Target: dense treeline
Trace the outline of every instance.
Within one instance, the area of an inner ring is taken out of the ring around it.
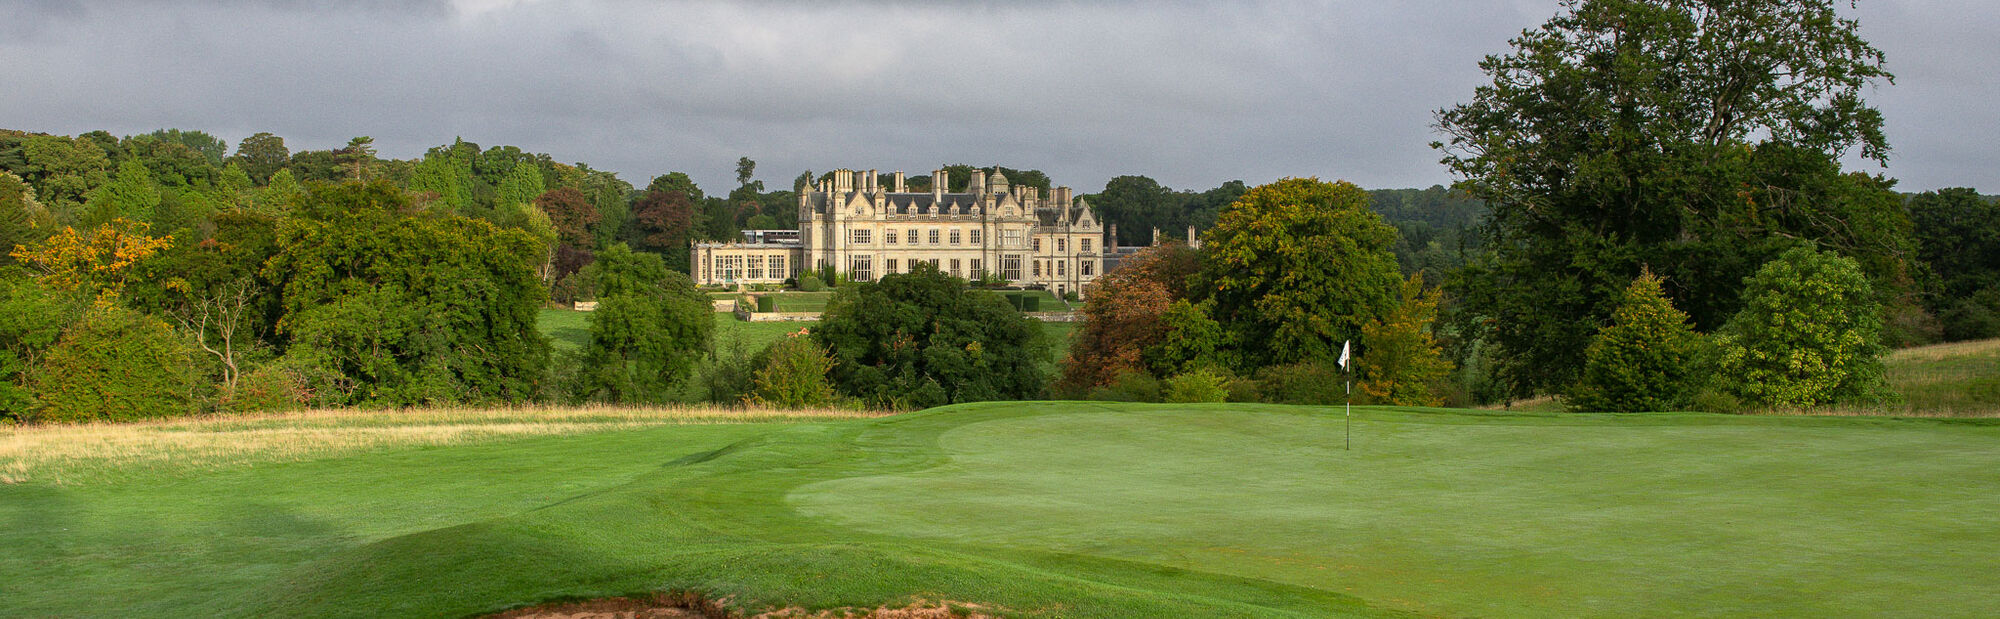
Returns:
[[[337,149],[291,151],[281,137],[259,132],[235,146],[200,131],[170,129],[121,138],[99,131],[70,137],[0,130],[0,292],[0,418],[27,420],[133,419],[204,411],[313,406],[398,406],[423,404],[662,398],[657,378],[619,381],[617,366],[632,374],[685,374],[693,358],[708,357],[708,301],[663,263],[686,260],[689,241],[730,238],[757,218],[795,212],[790,194],[760,192],[745,158],[742,185],[727,198],[705,196],[684,174],[666,173],[640,192],[616,175],[509,146],[485,148],[459,139],[410,160],[380,159],[366,136]],[[629,322],[598,325],[593,347],[578,359],[557,361],[535,318],[551,295],[605,297],[608,317]],[[674,352],[664,364],[643,339],[664,337]],[[658,267],[633,275],[635,255]],[[662,253],[636,255],[627,244]]]
[[[1138,400],[1336,402],[1352,379],[1361,402],[1470,404],[1549,394],[1587,410],[1794,408],[1888,400],[1880,358],[1886,347],[2000,334],[2000,204],[1968,188],[1899,195],[1891,178],[1840,170],[1846,152],[1887,161],[1882,118],[1860,95],[1888,75],[1881,56],[1828,2],[1711,4],[1675,0],[1583,1],[1481,64],[1494,81],[1437,116],[1444,164],[1461,179],[1453,188],[1366,191],[1348,183],[1293,178],[1254,188],[1236,180],[1205,191],[1175,191],[1143,176],[1118,176],[1087,198],[1124,245],[1151,245],[1096,281],[1059,377],[1044,376],[1046,342],[1033,322],[991,292],[926,268],[853,284],[832,273],[801,285],[838,284],[821,326],[763,351],[715,350],[709,298],[685,274],[689,243],[797,224],[796,194],[824,175],[800,173],[789,188],[767,192],[746,156],[727,195],[710,197],[684,173],[660,174],[640,189],[607,172],[518,149],[454,141],[413,160],[380,159],[365,136],[336,149],[291,152],[280,137],[261,133],[229,145],[200,131],[55,136],[0,130],[0,345],[0,418],[35,420],[131,419],[207,410],[542,401],[710,402],[901,407],[1050,395]],[[587,347],[558,354],[534,325],[545,302],[596,299]],[[1048,187],[1040,170],[993,167],[1014,183]],[[962,190],[974,167],[951,165],[949,190]],[[918,192],[935,180],[922,174],[906,180]]]

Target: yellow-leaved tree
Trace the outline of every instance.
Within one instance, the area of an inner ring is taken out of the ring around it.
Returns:
[[[173,245],[173,238],[149,236],[150,225],[118,217],[85,233],[67,226],[47,239],[31,245],[15,247],[10,256],[42,272],[41,281],[50,288],[61,291],[78,291],[95,295],[99,306],[111,306],[131,277],[131,267],[138,262]]]
[[[1440,294],[1437,288],[1425,288],[1421,272],[1408,277],[1401,286],[1401,302],[1388,313],[1365,324],[1361,336],[1364,352],[1357,359],[1361,390],[1367,401],[1379,404],[1425,406],[1435,406],[1441,401],[1434,387],[1450,368],[1432,334]]]

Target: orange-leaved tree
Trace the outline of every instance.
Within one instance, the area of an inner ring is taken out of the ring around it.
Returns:
[[[28,246],[16,246],[10,255],[40,271],[45,285],[60,291],[80,291],[96,295],[99,305],[107,306],[113,303],[131,277],[131,267],[142,260],[172,246],[173,238],[149,236],[150,225],[118,217],[85,233],[67,226],[44,241]]]

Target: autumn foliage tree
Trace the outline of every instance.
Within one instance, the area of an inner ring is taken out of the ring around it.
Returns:
[[[132,267],[140,261],[172,245],[172,237],[154,237],[149,235],[150,225],[119,218],[83,233],[67,226],[44,241],[28,246],[16,247],[11,254],[15,259],[30,265],[41,273],[43,283],[59,291],[80,291],[97,295],[103,304],[111,303],[130,280]]]
[[[547,214],[558,235],[559,241],[563,246],[578,248],[590,248],[594,242],[592,228],[599,220],[599,214],[595,208],[578,189],[571,187],[561,187],[544,192],[534,200],[535,205]]]
[[[1062,363],[1062,374],[1057,384],[1059,390],[1078,393],[1109,383],[1121,373],[1146,371],[1145,350],[1160,344],[1168,332],[1161,319],[1176,300],[1186,297],[1188,280],[1198,269],[1198,254],[1184,245],[1170,243],[1148,248],[1125,258],[1117,269],[1107,273],[1087,285],[1086,294],[1092,301],[1083,308],[1083,320],[1072,341],[1069,353]]]
[[[665,190],[649,190],[632,205],[631,224],[634,249],[664,253],[668,257],[670,266],[686,272],[687,248],[697,221],[697,213],[694,205],[685,192]]]
[[[1367,400],[1378,404],[1432,406],[1441,403],[1434,387],[1452,367],[1442,358],[1442,352],[1432,333],[1440,296],[1439,289],[1426,287],[1420,272],[1405,280],[1400,288],[1400,302],[1394,309],[1362,326],[1360,340],[1365,350],[1355,361],[1360,379],[1359,387]]]

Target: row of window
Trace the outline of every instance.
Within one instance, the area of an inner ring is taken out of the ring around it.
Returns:
[[[1043,277],[1045,273],[1049,274],[1055,277],[1066,277],[1066,262],[1059,260],[1052,261],[1044,260],[1035,260],[1032,269],[1034,277]],[[1079,276],[1091,276],[1094,272],[1094,261],[1084,261],[1079,263],[1077,271]]]
[[[927,262],[932,266],[952,276],[971,278],[983,272],[983,264],[981,259],[962,260],[958,259],[951,259],[946,262],[939,259],[910,259],[907,264],[912,267],[921,262]],[[849,275],[856,280],[873,280],[873,256],[850,256]],[[905,262],[898,259],[884,259],[884,275],[908,272],[901,268]]]
[[[702,265],[709,271],[705,279],[725,281],[771,279],[782,279],[791,276],[791,272],[787,270],[788,257],[782,253],[771,255],[730,255],[714,256],[712,264]]]
[[[907,229],[900,233],[894,229],[884,233],[884,245],[920,245],[920,232],[930,245],[939,245],[946,231],[932,227],[926,231]],[[873,244],[873,229],[850,229],[850,241],[854,244]],[[1022,230],[1002,230],[1002,247],[1020,247],[1022,240]],[[952,228],[948,231],[949,245],[961,245],[961,230]],[[970,243],[976,245],[983,243],[982,229],[968,230]],[[1093,251],[1094,239],[1079,239],[1079,251],[1086,254]],[[1067,238],[1055,238],[1055,249],[1057,253],[1068,253]],[[1042,238],[1032,238],[1031,249],[1037,253],[1043,250]]]
[[[894,230],[885,231],[884,242],[888,245],[906,244],[920,245],[920,229],[909,229],[899,233]],[[970,244],[977,245],[983,243],[983,230],[977,229],[966,231],[952,228],[949,232],[949,245],[962,245],[962,233],[968,234]],[[871,244],[873,239],[872,230],[864,229],[851,229],[850,240],[852,244]],[[927,230],[927,240],[929,245],[940,245],[944,231],[934,228]],[[1018,244],[1019,231],[1008,231]]]
[[[1092,252],[1093,248],[1093,239],[1087,238],[1079,239],[1079,251],[1086,254]],[[1058,254],[1067,253],[1067,238],[1055,238],[1055,250]],[[1032,250],[1039,253],[1042,249],[1042,238],[1035,238],[1032,242]]]
[[[882,263],[884,275],[909,272],[905,267],[913,268],[919,263],[925,262],[954,277],[975,278],[984,273],[982,261],[978,259],[907,259],[885,258]],[[875,257],[867,255],[850,255],[849,274],[855,280],[868,281],[875,279]],[[1067,277],[1066,261],[1032,260],[1030,266],[1033,277],[1040,278],[1046,274],[1056,277]],[[1020,280],[1023,259],[1017,255],[1002,256],[1001,277],[1008,280]],[[1094,275],[1095,261],[1083,261],[1078,264],[1077,275],[1086,277]],[[827,266],[822,260],[821,268]]]

